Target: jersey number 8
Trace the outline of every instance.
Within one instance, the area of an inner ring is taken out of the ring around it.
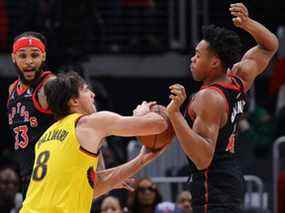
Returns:
[[[35,181],[40,181],[46,176],[47,170],[47,161],[48,161],[50,156],[50,152],[48,151],[44,151],[39,154],[36,161],[36,164],[33,171],[32,175],[32,179]]]

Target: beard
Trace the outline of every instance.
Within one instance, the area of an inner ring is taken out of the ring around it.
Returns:
[[[40,65],[41,66],[30,71],[36,72],[35,73],[35,77],[31,80],[26,79],[23,73],[23,70],[22,72],[20,68],[19,68],[17,64],[14,64],[20,80],[23,84],[30,85],[34,82],[38,80],[41,75],[43,71],[44,66],[44,62]]]

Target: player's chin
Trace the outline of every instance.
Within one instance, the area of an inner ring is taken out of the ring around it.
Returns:
[[[26,80],[34,79],[36,75],[36,72],[34,71],[25,71],[23,72],[22,72]]]
[[[93,113],[97,112],[97,110],[95,106],[93,106],[90,111],[90,114]]]
[[[193,72],[192,70],[192,76],[194,80],[200,82],[198,81],[203,81],[203,78],[202,78],[200,74],[199,76],[197,72]]]
[[[198,76],[193,72],[192,71],[192,76],[195,81],[201,81],[199,77],[200,76]]]
[[[35,78],[35,76],[24,76],[25,80],[28,82],[32,82]]]

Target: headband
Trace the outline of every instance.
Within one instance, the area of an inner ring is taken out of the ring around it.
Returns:
[[[15,53],[21,48],[28,47],[32,46],[38,48],[43,54],[45,51],[45,45],[38,39],[30,37],[23,37],[19,39],[14,42],[13,47],[13,53]]]

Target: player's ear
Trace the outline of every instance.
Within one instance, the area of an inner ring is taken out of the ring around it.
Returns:
[[[73,97],[69,99],[71,100],[68,101],[68,106],[71,107],[77,106],[79,104],[79,100],[76,98]]]
[[[213,58],[212,56],[211,62],[211,66],[214,68],[216,68],[220,66],[221,65],[221,61],[218,57],[214,56]]]
[[[13,53],[11,53],[12,62],[15,64],[16,62],[15,58],[15,54]]]
[[[46,52],[43,53],[43,57],[42,61],[45,62],[46,60]]]

